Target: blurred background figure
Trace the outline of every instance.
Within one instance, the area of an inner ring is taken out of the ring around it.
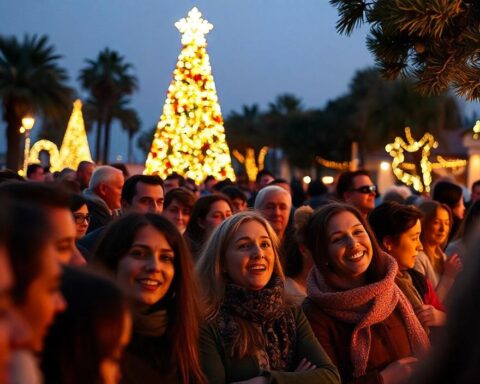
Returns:
[[[373,183],[369,173],[365,170],[358,170],[356,171],[348,171],[341,174],[338,179],[336,187],[337,195],[340,200],[352,205],[360,211],[365,219],[375,206],[375,199],[377,195],[377,191],[376,187]]]
[[[14,354],[11,374],[13,383],[41,383],[42,381],[35,356],[43,351],[45,337],[49,328],[53,324],[55,316],[66,309],[66,303],[60,291],[60,281],[62,272],[55,244],[55,238],[52,234],[52,228],[42,210],[36,207],[22,203],[12,203],[9,224],[9,232],[6,244],[7,251],[9,256],[15,281],[12,292],[13,301],[22,319],[28,326],[30,337],[26,344]]]
[[[467,249],[472,246],[479,234],[480,210],[480,201],[476,201],[468,208],[466,215],[459,228],[456,235],[446,248],[445,253],[448,257],[458,255],[458,256],[463,264],[466,260]]]
[[[89,224],[88,232],[94,231],[98,228],[107,224],[111,221],[121,207],[121,195],[124,182],[124,177],[122,171],[110,166],[100,166],[95,169],[90,180],[89,187],[83,191],[84,196],[88,199],[87,203],[91,217],[90,226]]]
[[[29,164],[27,168],[26,177],[29,181],[43,182],[45,178],[44,171],[43,167],[39,164]]]
[[[440,300],[444,305],[449,292],[462,268],[462,264],[457,254],[447,258],[443,251],[447,242],[452,223],[452,215],[449,207],[436,201],[425,201],[418,207],[423,214],[421,239],[423,250],[419,252],[415,262],[415,269],[425,276],[433,285]]]
[[[196,201],[191,214],[190,220],[187,226],[185,233],[194,260],[197,260],[204,245],[208,240],[213,230],[232,214],[233,208],[227,196],[216,193],[218,194],[205,195],[201,197]]]
[[[81,161],[78,165],[76,172],[76,179],[79,184],[82,191],[87,188],[88,188],[90,181],[92,175],[95,169],[95,164],[91,162],[87,161]]]
[[[247,209],[247,198],[245,194],[238,188],[234,186],[224,186],[220,192],[225,195],[229,198],[233,209],[233,213],[241,212]]]
[[[465,212],[465,208],[463,196],[463,189],[459,185],[446,181],[439,181],[434,186],[432,195],[432,199],[446,205],[450,208],[452,215],[451,229],[449,233],[448,242],[455,236],[463,220]]]
[[[175,188],[165,193],[164,210],[162,215],[172,222],[183,235],[189,222],[196,199],[193,193],[184,188]]]
[[[121,374],[120,363],[122,359],[123,351],[128,344],[130,339],[132,319],[127,304],[122,292],[114,283],[93,274],[71,268],[66,268],[62,280],[61,291],[68,303],[67,309],[57,316],[53,325],[48,332],[41,360],[41,366],[45,383],[70,384],[96,383],[103,384],[120,384]]]

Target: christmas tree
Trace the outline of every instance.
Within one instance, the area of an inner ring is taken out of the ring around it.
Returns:
[[[40,163],[40,154],[43,150],[48,153],[50,157],[50,168],[51,172],[60,171],[66,168],[77,169],[78,165],[81,161],[92,161],[87,136],[85,129],[82,111],[82,103],[78,98],[73,105],[74,107],[67,126],[60,150],[59,151],[55,143],[48,140],[38,140],[32,147],[29,154],[29,163]]]
[[[78,98],[74,103],[74,108],[68,123],[59,153],[62,166],[74,169],[77,169],[78,165],[81,161],[92,161],[91,155],[84,123],[82,111],[82,103]]]
[[[339,14],[337,29],[340,33],[351,34],[354,29],[365,21],[370,24],[370,33],[367,39],[367,46],[373,54],[380,69],[387,78],[394,79],[400,76],[410,76],[415,80],[418,90],[425,95],[439,94],[452,88],[460,95],[469,100],[480,100],[480,83],[479,79],[480,63],[478,48],[480,44],[480,0],[398,0],[394,1],[374,0],[330,0],[331,4],[337,7]]]
[[[146,163],[145,174],[157,174],[164,177],[174,172],[193,179],[200,184],[208,174],[218,179],[235,178],[231,163],[229,149],[226,143],[223,121],[207,52],[205,35],[214,27],[203,18],[197,8],[193,8],[186,17],[174,24],[182,34],[182,40],[183,48],[179,56],[171,85],[168,89],[167,96],[163,110]]]

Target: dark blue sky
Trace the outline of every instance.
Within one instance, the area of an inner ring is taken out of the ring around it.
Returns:
[[[134,65],[134,73],[139,77],[140,89],[133,97],[133,106],[138,110],[145,130],[154,125],[161,114],[166,94],[181,46],[180,34],[173,24],[186,15],[193,6],[197,6],[207,20],[215,26],[207,36],[208,50],[220,103],[224,117],[244,104],[258,103],[263,110],[280,93],[292,93],[301,98],[305,107],[322,107],[325,102],[346,92],[349,82],[355,71],[374,63],[365,46],[366,30],[357,31],[350,37],[340,36],[335,32],[336,10],[325,0],[83,0],[2,0],[0,4],[0,34],[22,37],[26,33],[47,34],[59,54],[64,55],[61,63],[69,72],[72,85],[79,89],[76,77],[86,58],[94,59],[100,50],[106,47],[116,50]],[[127,150],[126,136],[119,127],[114,127],[111,155],[112,160],[119,154],[125,159]],[[5,150],[4,123],[0,122],[0,151]],[[144,157],[137,151],[136,160],[143,163]],[[95,146],[92,138],[89,146]]]

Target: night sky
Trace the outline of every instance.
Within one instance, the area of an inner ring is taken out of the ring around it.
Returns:
[[[62,56],[61,65],[68,70],[71,84],[82,94],[76,79],[86,58],[95,59],[99,51],[107,47],[117,51],[134,66],[134,72],[139,79],[140,90],[132,96],[132,106],[138,110],[144,131],[153,126],[160,116],[177,58],[181,50],[180,34],[173,24],[186,15],[193,6],[197,6],[204,16],[215,28],[206,36],[212,69],[224,118],[233,110],[239,111],[242,105],[258,103],[263,110],[281,93],[292,93],[302,99],[304,107],[322,107],[330,99],[336,98],[347,91],[349,82],[356,70],[373,65],[373,60],[365,46],[366,29],[358,30],[350,37],[340,36],[335,32],[336,10],[325,0],[98,0],[1,0],[0,5],[0,34],[21,37],[26,33],[46,34]],[[119,155],[126,159],[127,147],[126,134],[114,125],[111,146],[111,161]],[[0,122],[0,152],[5,150],[4,122]],[[144,157],[137,150],[136,160],[143,163]],[[92,137],[89,144],[93,148],[94,142]]]

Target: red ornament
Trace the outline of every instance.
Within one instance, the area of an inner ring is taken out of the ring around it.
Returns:
[[[165,164],[165,165],[167,168],[171,168],[171,164],[168,160]]]
[[[152,154],[152,158],[156,159],[158,155],[156,154],[158,153],[154,152]]]
[[[220,173],[221,173],[222,177],[225,177],[226,176],[226,172],[224,168]]]
[[[202,76],[200,74],[196,74],[193,78],[196,82],[200,82],[198,81],[202,80]]]
[[[218,124],[222,123],[222,117],[217,115],[218,116],[213,116],[212,119],[213,120],[218,123],[220,123]]]

